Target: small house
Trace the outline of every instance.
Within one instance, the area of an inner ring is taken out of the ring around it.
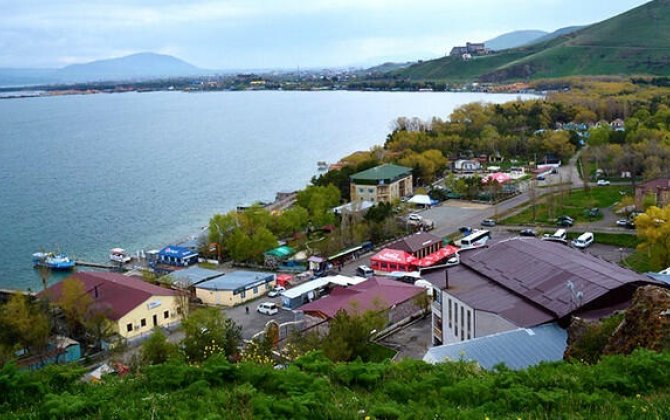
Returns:
[[[276,285],[276,275],[272,273],[248,271],[238,271],[206,281],[195,286],[196,297],[202,300],[203,303],[212,305],[235,306],[264,295]]]
[[[179,267],[187,267],[198,263],[198,253],[188,248],[171,245],[159,250],[157,257],[157,263],[162,264]]]

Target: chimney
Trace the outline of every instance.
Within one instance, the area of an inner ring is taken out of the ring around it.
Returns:
[[[98,286],[96,286],[98,285],[94,286],[94,298],[97,299],[98,299],[99,295]]]
[[[445,290],[450,288],[449,281],[449,273],[448,269],[449,268],[445,269]]]

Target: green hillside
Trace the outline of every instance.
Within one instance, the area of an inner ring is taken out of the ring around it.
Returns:
[[[459,81],[470,80],[497,81],[585,75],[668,75],[670,71],[670,0],[656,0],[610,19],[549,41],[522,48],[507,50],[495,55],[479,57],[469,61],[448,57],[421,63],[396,73],[395,77],[406,77],[416,80],[444,80]]]

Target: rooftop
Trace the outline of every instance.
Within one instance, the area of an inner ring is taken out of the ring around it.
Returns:
[[[473,339],[467,341],[434,347],[428,350],[423,360],[429,363],[439,363],[447,360],[456,361],[463,360],[476,362],[483,368],[489,370],[501,363],[512,369],[523,369],[544,362],[562,360],[567,343],[567,332],[554,323],[550,323],[530,329],[519,329]]]
[[[419,232],[405,237],[388,245],[387,248],[404,251],[412,254],[422,249],[442,242],[442,238],[426,232]]]
[[[196,266],[191,266],[191,267],[173,272],[167,276],[172,282],[175,285],[182,288],[187,288],[207,280],[222,276],[225,274],[222,272],[203,268]]]
[[[393,181],[411,175],[412,169],[407,167],[391,164],[385,164],[354,174],[350,177],[352,181]]]
[[[115,273],[95,272],[79,272],[70,276],[82,282],[85,291],[93,300],[93,307],[103,312],[110,320],[118,320],[144,302],[154,296],[173,296],[175,291],[150,284],[140,279]],[[42,296],[47,295],[52,301],[56,301],[61,297],[63,281],[53,285],[38,295]]]
[[[353,309],[362,313],[369,310],[384,310],[413,298],[421,293],[426,293],[423,288],[393,280],[377,277],[373,277],[358,284],[345,288],[339,287],[334,289],[329,295],[305,305],[301,308],[304,312],[331,318],[340,310],[349,311]]]
[[[214,290],[236,290],[245,289],[271,281],[275,279],[275,274],[265,272],[243,271],[237,271],[201,283],[195,286],[199,289]]]

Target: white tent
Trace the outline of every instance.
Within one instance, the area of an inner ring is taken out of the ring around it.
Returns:
[[[432,205],[432,201],[430,197],[427,195],[422,194],[419,194],[415,195],[410,199],[407,201],[410,203],[419,205],[428,206]]]

